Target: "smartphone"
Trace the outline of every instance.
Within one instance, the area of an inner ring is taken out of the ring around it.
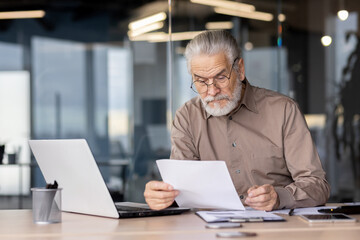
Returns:
[[[223,238],[231,238],[246,237],[250,237],[255,236],[258,234],[251,232],[218,232],[217,234],[216,232],[216,237]]]
[[[311,223],[316,223],[335,222],[356,222],[356,219],[351,217],[344,214],[320,214],[322,215],[316,214],[308,214],[306,215],[300,215],[300,217]]]
[[[236,228],[241,227],[243,226],[239,223],[223,222],[221,223],[210,223],[205,225],[206,228],[214,229],[227,228]]]

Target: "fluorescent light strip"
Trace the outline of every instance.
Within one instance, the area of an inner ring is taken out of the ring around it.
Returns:
[[[273,19],[273,14],[262,12],[255,11],[253,12],[246,12],[235,10],[228,9],[222,8],[214,8],[214,11],[217,13],[221,14],[234,16],[252,19],[266,21],[272,21]]]
[[[34,10],[32,11],[18,11],[4,12],[0,12],[0,19],[17,19],[34,18],[43,18],[45,15],[45,11],[41,10]]]
[[[144,27],[136,29],[137,30],[132,30],[128,31],[128,36],[131,37],[135,37],[145,33],[160,29],[164,26],[164,23],[162,22],[157,22],[152,24],[144,26]]]
[[[131,22],[128,26],[130,30],[133,30],[141,28],[147,25],[152,24],[156,22],[159,22],[165,20],[167,17],[165,12],[162,12],[158,13],[148,17],[135,21]]]
[[[190,0],[191,2],[199,4],[211,6],[215,7],[219,7],[231,9],[238,9],[242,11],[251,12],[255,11],[255,6],[250,4],[246,4],[232,1],[220,0]]]
[[[154,33],[149,33],[141,35],[134,37],[130,37],[129,35],[129,39],[132,41],[167,41],[168,36],[169,35],[163,32],[156,32]],[[165,39],[167,40],[164,40]]]
[[[157,32],[155,33],[149,33],[145,34],[135,37],[131,37],[130,40],[133,41],[140,41],[159,42],[165,42],[170,40],[168,34],[164,32]],[[192,39],[197,35],[201,33],[203,31],[194,31],[190,32],[184,32],[172,33],[172,41],[177,41],[188,40]]]
[[[232,29],[233,27],[233,23],[230,21],[225,21],[221,22],[210,22],[206,23],[205,28],[209,30],[214,29]]]
[[[172,33],[172,40],[175,41],[190,40],[192,39],[199,34],[203,32],[204,31],[191,31],[187,32],[184,32]]]

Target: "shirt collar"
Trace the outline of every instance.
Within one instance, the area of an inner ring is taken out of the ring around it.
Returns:
[[[236,108],[234,111],[232,111],[230,115],[232,115],[236,113],[241,107],[243,105],[249,110],[255,113],[258,113],[257,106],[256,108],[256,103],[254,97],[253,87],[248,81],[246,77],[242,82],[243,86],[245,89],[241,98],[240,103]],[[204,108],[206,119],[210,118],[213,115],[209,114]]]
[[[242,82],[245,86],[245,90],[240,104],[234,112],[238,111],[243,104],[248,110],[249,110],[255,113],[258,113],[257,107],[254,94],[254,88],[248,81],[246,77]]]

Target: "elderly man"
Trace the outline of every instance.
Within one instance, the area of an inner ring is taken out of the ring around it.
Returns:
[[[198,160],[225,160],[232,179],[240,198],[247,205],[256,209],[269,211],[274,209],[317,206],[326,203],[329,196],[329,185],[325,179],[325,173],[322,168],[321,163],[304,118],[297,105],[292,99],[275,92],[257,87],[251,86],[245,76],[244,63],[235,40],[227,31],[206,31],[193,39],[187,46],[185,54],[192,77],[192,87],[199,95],[184,104],[177,112],[172,126],[171,137],[172,144],[171,159]],[[153,209],[162,209],[172,205],[179,192],[167,183],[158,181],[151,181],[146,184],[144,195],[149,207]]]

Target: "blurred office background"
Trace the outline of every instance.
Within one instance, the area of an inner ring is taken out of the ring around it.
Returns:
[[[0,0],[0,208],[30,208],[30,186],[44,186],[44,180],[30,151],[27,143],[27,139],[52,139],[83,138],[87,140],[114,199],[143,202],[144,185],[149,179],[160,178],[153,161],[162,158],[168,158],[170,153],[170,142],[169,129],[176,109],[195,95],[190,89],[191,77],[187,70],[183,52],[188,41],[201,31],[208,29],[226,29],[234,35],[242,48],[247,77],[252,84],[278,91],[295,99],[304,113],[332,188],[330,201],[360,201],[360,60],[359,26],[360,2],[356,0],[241,0],[234,1],[203,0],[108,0],[98,1],[76,0]],[[13,11],[26,11],[15,15]]]

